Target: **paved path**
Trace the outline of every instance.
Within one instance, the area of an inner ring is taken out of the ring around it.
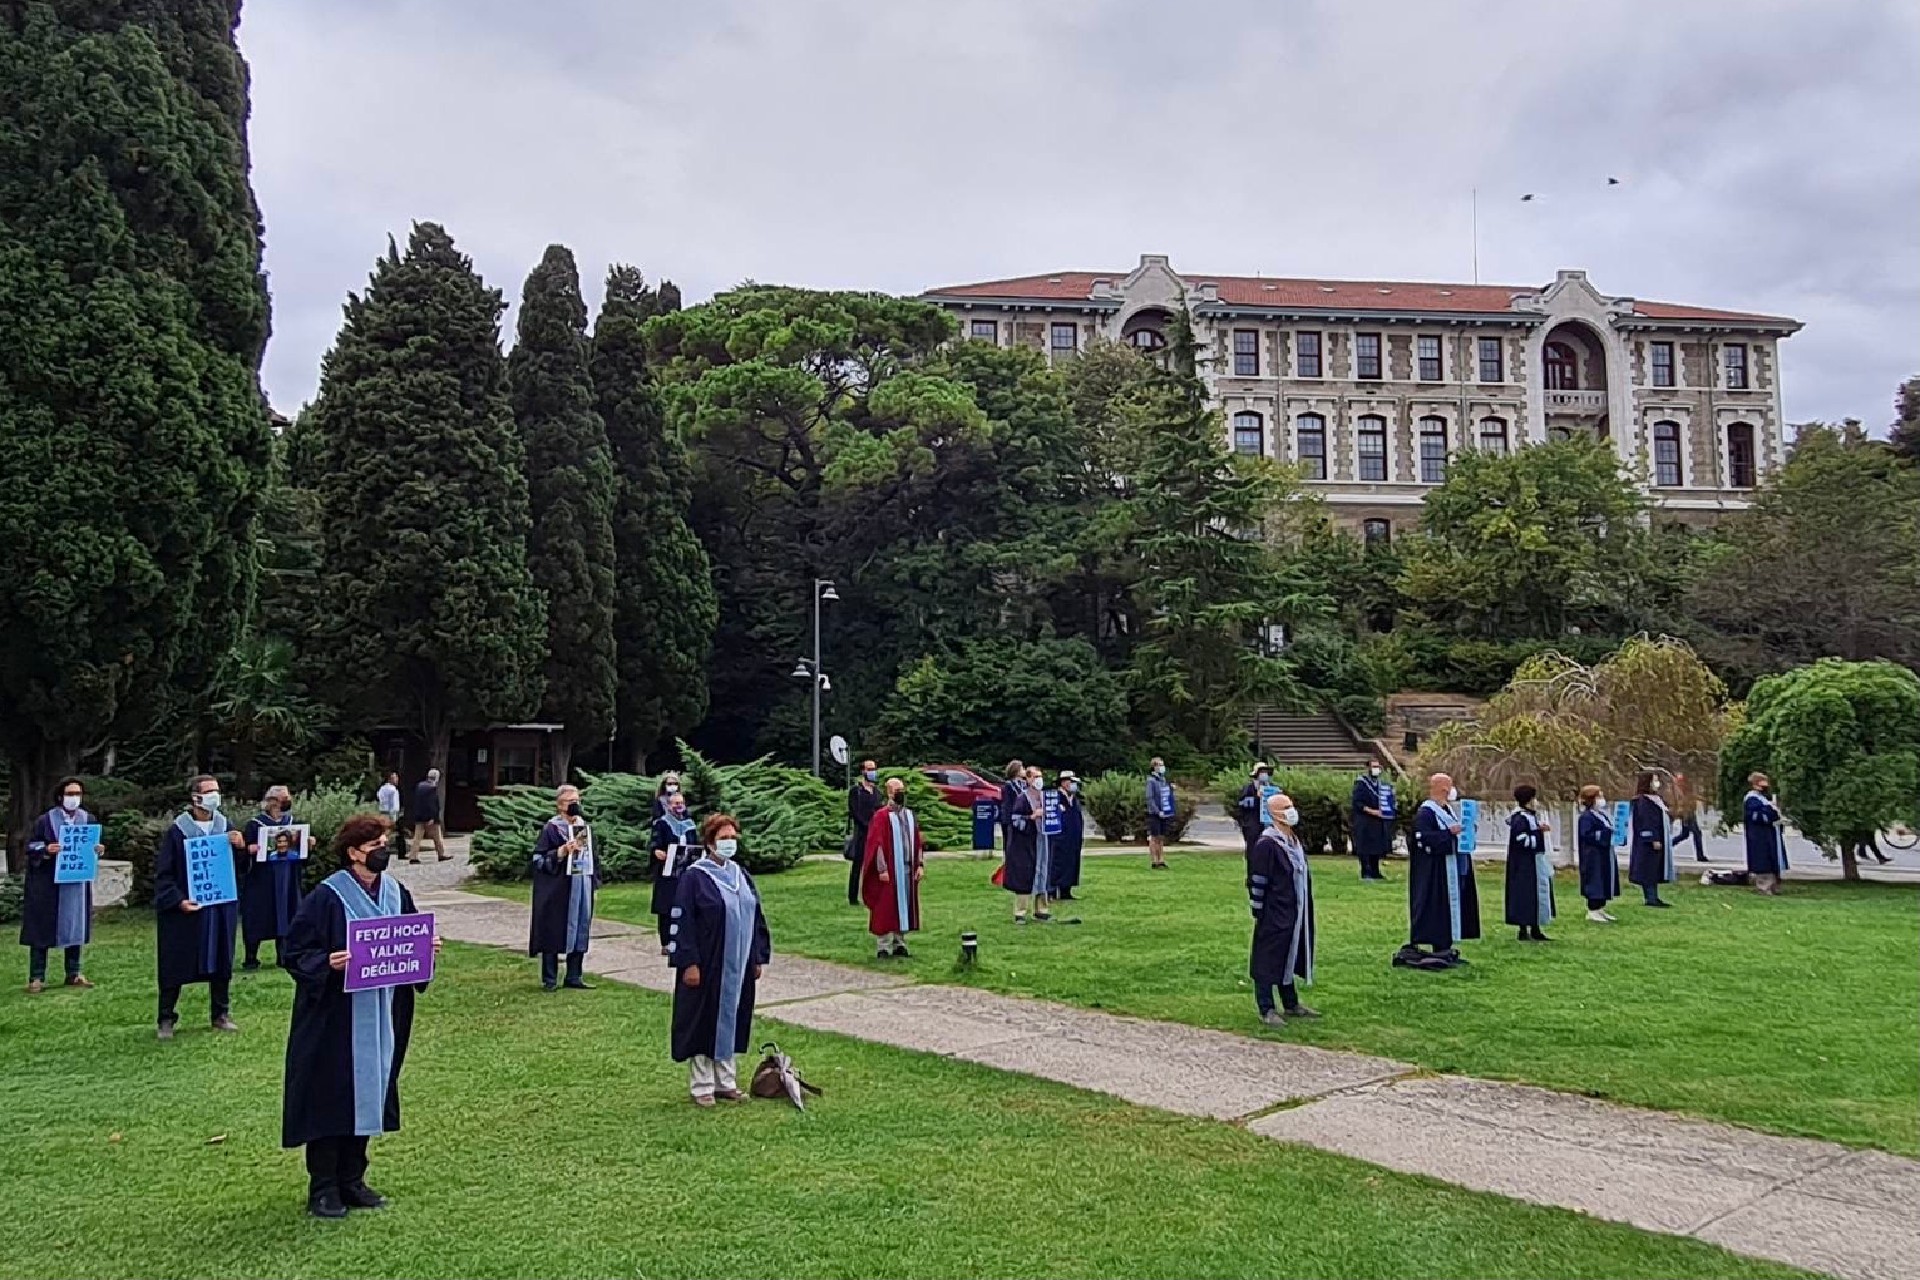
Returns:
[[[1242,1124],[1256,1134],[1340,1153],[1398,1170],[1666,1233],[1698,1237],[1736,1251],[1857,1280],[1904,1280],[1920,1272],[1920,1162],[1821,1142],[1785,1138],[1526,1086],[1422,1073],[1405,1063],[1114,1015],[954,986],[911,984],[904,976],[779,955],[759,984],[760,1017],[1032,1075],[1178,1113]],[[421,909],[434,911],[443,935],[463,942],[525,948],[527,907],[457,889],[463,856],[455,863],[401,869]],[[598,976],[666,993],[673,984],[652,929],[596,918],[586,968]]]

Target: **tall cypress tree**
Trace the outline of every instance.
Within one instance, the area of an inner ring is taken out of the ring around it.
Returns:
[[[301,420],[302,448],[312,459],[322,529],[320,596],[331,608],[319,627],[328,690],[360,724],[392,723],[400,716],[425,740],[432,765],[445,769],[451,732],[460,725],[526,718],[539,708],[546,632],[544,602],[528,571],[529,505],[523,446],[514,424],[500,342],[501,293],[486,286],[440,225],[419,223],[403,257],[390,242],[364,293],[348,297],[343,328],[323,361],[319,397]]]
[[[669,282],[653,292],[637,268],[616,264],[610,271],[593,338],[593,383],[617,473],[614,530],[616,566],[615,627],[618,661],[618,723],[635,771],[644,771],[646,755],[666,734],[682,734],[703,719],[708,705],[707,664],[719,612],[709,556],[686,520],[691,504],[691,471],[683,445],[667,426],[659,392],[648,369],[644,324],[651,316],[679,308],[679,291]]]
[[[10,834],[15,837],[89,747],[145,729],[181,684],[197,684],[237,637],[252,590],[254,505],[264,482],[270,432],[257,374],[269,324],[259,222],[246,171],[246,70],[234,40],[237,2],[177,4],[15,0],[0,9],[0,355],[0,740],[12,762]]]
[[[606,741],[613,727],[615,694],[613,468],[606,432],[594,403],[586,328],[587,316],[574,257],[565,246],[551,245],[525,282],[518,322],[518,339],[507,366],[514,413],[525,449],[533,523],[527,558],[535,582],[547,595],[546,697],[542,717],[566,726],[558,741],[556,777],[567,778],[574,749]]]

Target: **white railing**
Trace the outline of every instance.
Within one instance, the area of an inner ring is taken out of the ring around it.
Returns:
[[[1552,410],[1583,412],[1597,412],[1605,410],[1607,393],[1602,390],[1550,390],[1545,393],[1547,409]]]

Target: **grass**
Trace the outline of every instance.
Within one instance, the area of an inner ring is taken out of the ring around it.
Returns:
[[[1082,902],[1060,905],[1084,924],[1013,927],[1009,894],[987,886],[988,861],[933,860],[923,886],[924,932],[910,961],[887,961],[923,981],[957,982],[1139,1016],[1381,1054],[1439,1071],[1516,1080],[1768,1130],[1920,1154],[1920,976],[1913,959],[1920,889],[1889,884],[1791,883],[1776,900],[1736,889],[1669,886],[1672,911],[1648,912],[1633,895],[1616,904],[1617,925],[1590,925],[1568,874],[1556,888],[1562,916],[1547,946],[1519,944],[1502,924],[1502,869],[1483,865],[1479,877],[1485,939],[1463,946],[1471,966],[1443,974],[1391,969],[1388,958],[1406,937],[1405,863],[1389,863],[1389,884],[1361,883],[1350,860],[1314,860],[1319,946],[1311,1001],[1326,1017],[1273,1033],[1255,1023],[1246,970],[1248,930],[1240,855],[1175,852],[1171,871],[1151,873],[1143,856],[1088,858]],[[763,882],[776,950],[873,966],[863,913],[846,905],[844,863],[811,863]],[[603,915],[648,921],[644,887],[614,886],[600,897]],[[971,973],[956,973],[957,933],[966,927],[981,932],[981,962]]]
[[[388,1210],[329,1224],[305,1218],[299,1155],[278,1149],[281,1068],[290,983],[272,970],[236,981],[237,1037],[204,1030],[204,992],[189,990],[179,1039],[167,1046],[153,1041],[151,925],[124,919],[102,924],[88,961],[99,990],[26,997],[12,981],[0,998],[0,1274],[7,1276],[1075,1276],[1782,1276],[1802,1274],[1707,1246],[1389,1173],[1354,1161],[964,1063],[783,1028],[781,1041],[828,1094],[806,1116],[771,1101],[701,1113],[684,1100],[685,1072],[667,1059],[665,999],[608,982],[589,995],[533,993],[528,961],[502,951],[450,946],[421,1009],[403,1086],[404,1131],[375,1140],[371,1181],[395,1200]]]

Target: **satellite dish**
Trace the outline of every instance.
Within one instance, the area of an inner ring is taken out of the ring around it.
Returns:
[[[835,762],[844,765],[848,763],[849,757],[849,750],[847,741],[841,735],[833,735],[830,739],[829,745],[830,755]]]

